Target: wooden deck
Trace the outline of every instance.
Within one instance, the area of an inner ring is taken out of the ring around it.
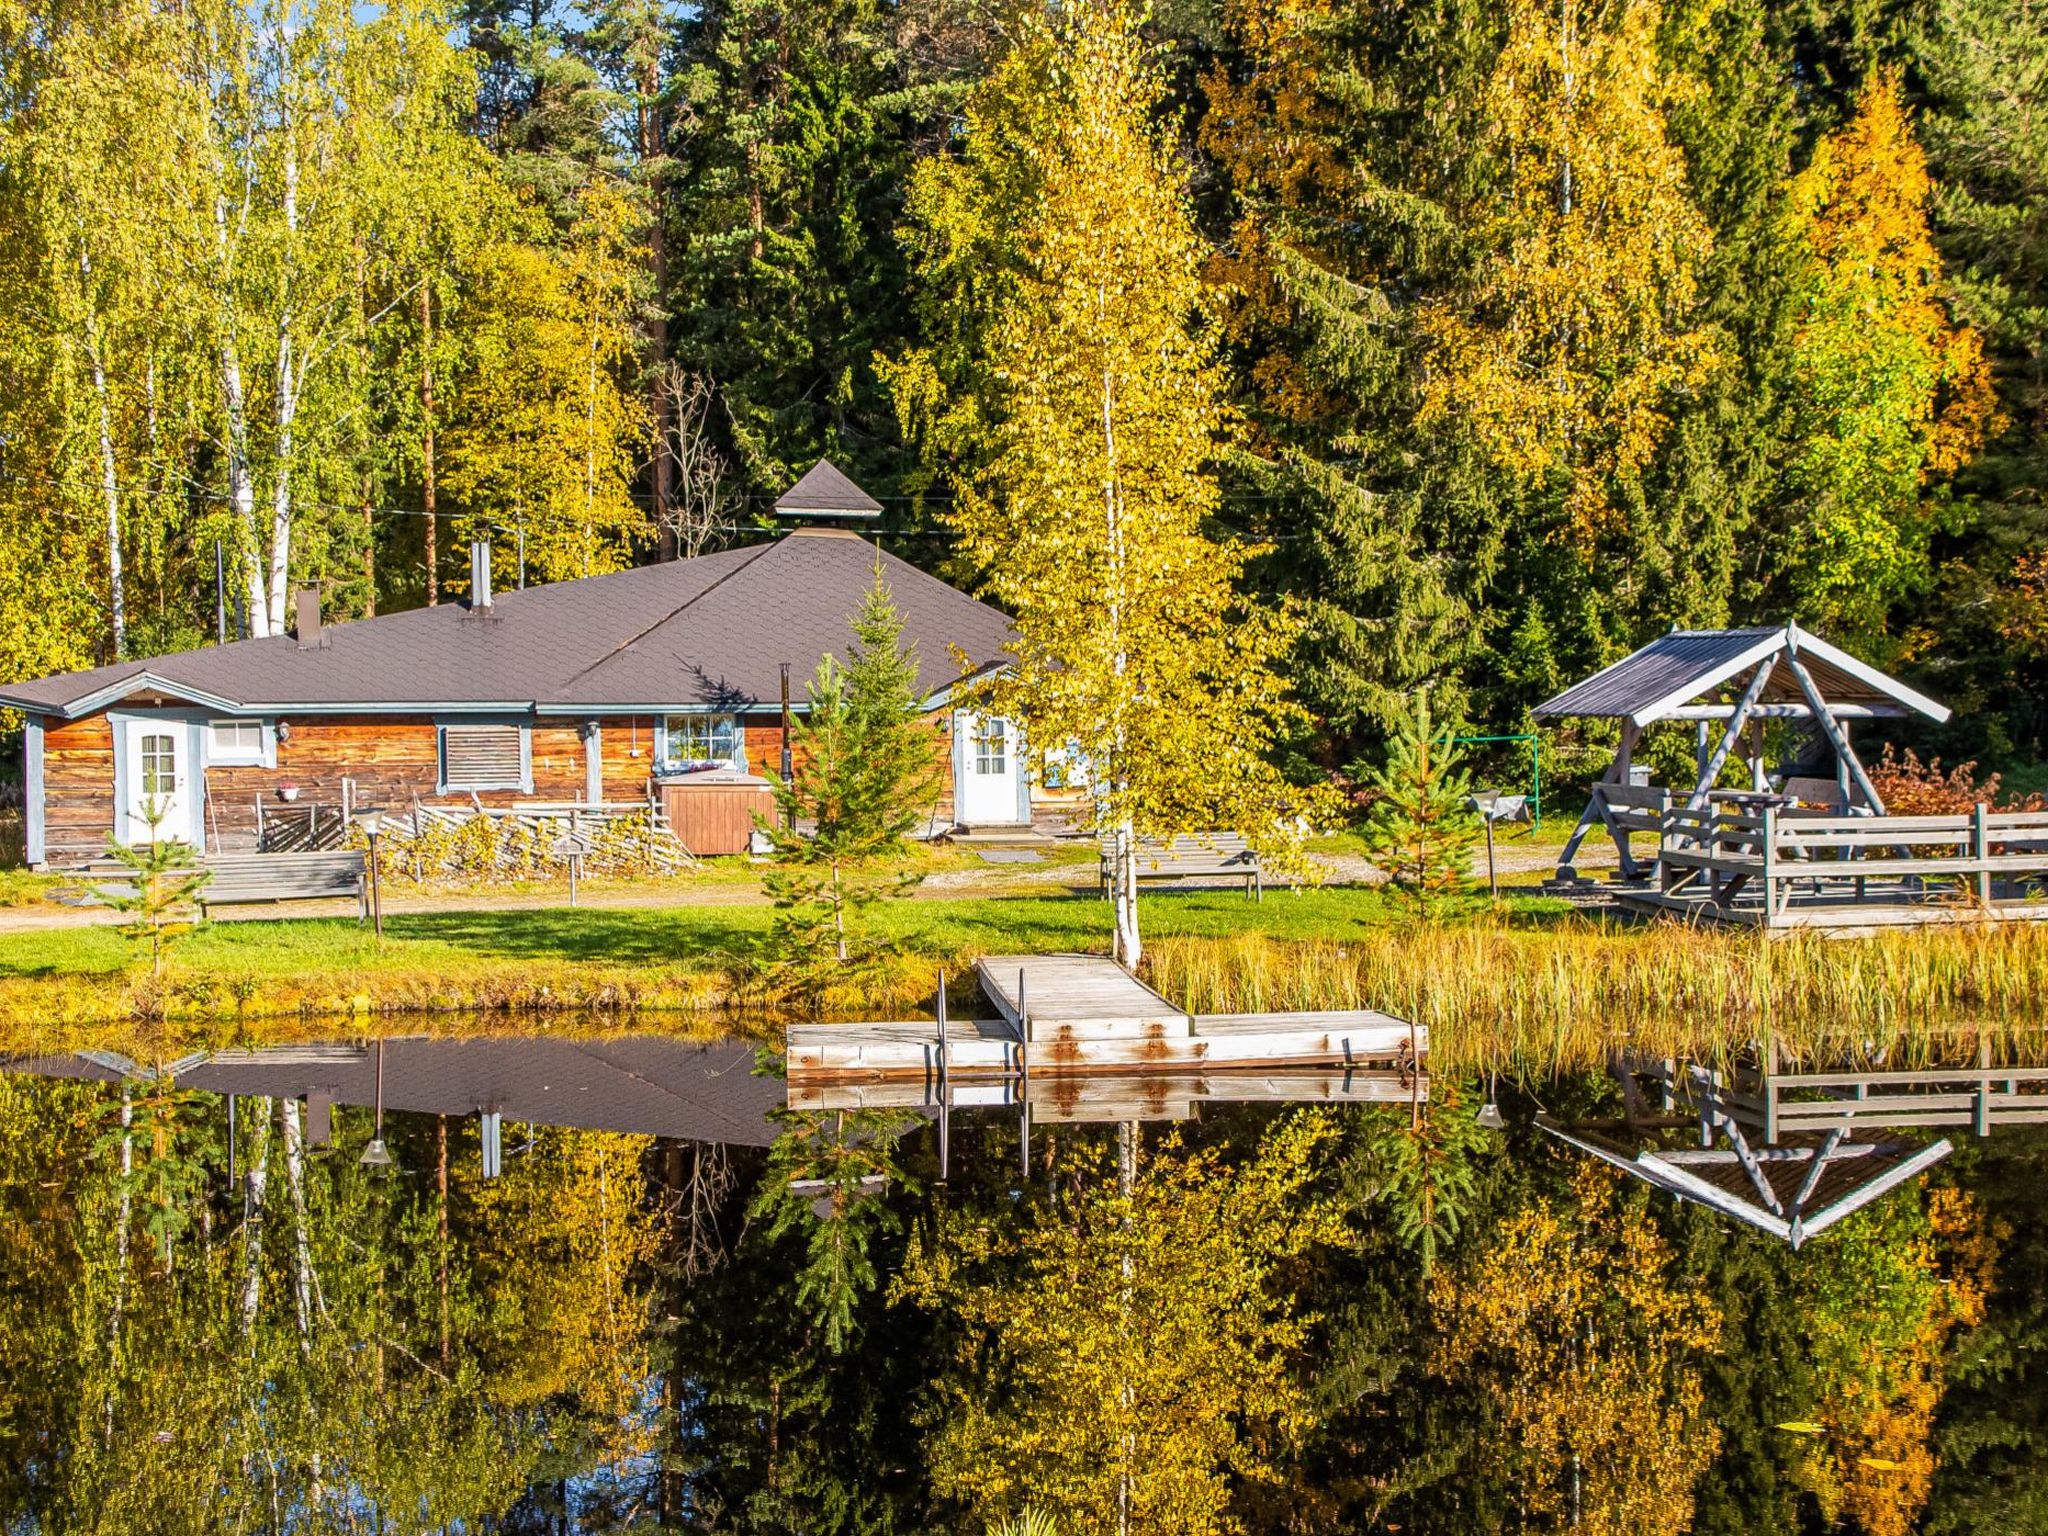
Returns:
[[[985,957],[976,962],[976,975],[986,996],[1006,1021],[1021,1029],[1030,1043],[1066,1038],[1094,1040],[1188,1035],[1191,1016],[1145,985],[1122,966],[1102,956],[1055,954]]]
[[[1849,936],[1900,927],[2048,919],[2048,812],[1994,813],[1981,805],[1965,816],[1835,816],[1766,808],[1753,814],[1725,805],[1674,808],[1663,814],[1654,887],[1617,891],[1616,900],[1627,909],[1773,930],[1824,929]]]

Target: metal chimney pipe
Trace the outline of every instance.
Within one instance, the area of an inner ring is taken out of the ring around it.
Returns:
[[[471,607],[476,610],[488,610],[492,603],[491,566],[491,548],[487,539],[473,542],[471,550]]]
[[[317,584],[306,584],[297,589],[295,597],[296,638],[299,649],[316,648],[324,644],[321,615],[320,591]]]

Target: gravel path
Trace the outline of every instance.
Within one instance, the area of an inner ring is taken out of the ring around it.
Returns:
[[[935,871],[910,892],[911,899],[927,900],[1055,894],[1096,889],[1095,864],[1085,863],[993,864]],[[664,880],[651,885],[586,887],[580,894],[580,905],[599,910],[765,905],[768,897],[753,883]],[[382,903],[386,914],[449,913],[551,909],[567,904],[567,886],[521,891],[440,891],[393,885],[386,887]],[[1496,862],[1503,894],[1536,894],[1555,866],[1558,847],[1517,838],[1496,845]],[[37,905],[0,910],[0,934],[118,924],[124,916],[103,908]],[[354,917],[358,909],[352,900],[295,902],[283,909],[259,906],[222,908],[216,922],[268,921],[278,917]],[[1314,855],[1328,885],[1377,885],[1385,876],[1366,859],[1349,853]],[[1579,863],[1583,873],[1614,868],[1616,857],[1611,843],[1589,839]],[[1474,878],[1484,882],[1484,848],[1475,857]]]

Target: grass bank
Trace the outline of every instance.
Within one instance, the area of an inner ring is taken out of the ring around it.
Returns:
[[[1766,942],[1756,935],[1655,923],[1623,926],[1580,920],[1535,924],[1483,920],[1456,924],[1385,928],[1344,939],[1276,942],[1250,934],[1221,939],[1164,938],[1153,944],[1147,964],[1153,986],[1198,1012],[1377,1007],[1429,1027],[1434,1062],[1451,1069],[1596,1068],[1616,1049],[1633,1048],[1659,1055],[1722,1054],[1758,1041],[1774,1041],[1797,1057],[1882,1048],[1899,1065],[1951,1058],[1982,1029],[2002,1038],[2000,1060],[2048,1061],[2048,936],[2037,923],[1931,929],[1852,940],[1799,936]]]
[[[1377,1007],[1429,1025],[1438,1061],[1457,1066],[1532,1063],[1595,1065],[1620,1043],[1670,1053],[1775,1036],[1798,1045],[1930,1041],[1959,1023],[2030,1031],[2048,1022],[2048,926],[1926,930],[1855,941],[1800,938],[1767,943],[1750,934],[1591,920],[1556,902],[1475,903],[1447,923],[1412,925],[1379,893],[1348,888],[1274,894],[1256,905],[1231,892],[1162,893],[1144,898],[1151,981],[1196,1011]],[[660,1021],[658,1028],[755,1027],[770,1033],[775,1017],[750,985],[747,951],[771,915],[758,906],[565,909],[391,915],[383,945],[350,919],[218,924],[186,939],[161,983],[145,975],[128,940],[107,927],[0,935],[0,1029],[14,1046],[114,1045],[134,1036],[136,1021],[171,1020],[187,1035],[309,1036],[382,1014],[480,1015],[488,1024],[585,1012],[597,1019]],[[928,1008],[937,967],[960,972],[980,953],[1107,949],[1107,909],[1089,897],[1046,895],[891,903],[877,917],[901,950],[886,970],[832,1003],[845,1016],[913,1015]]]
[[[350,918],[221,923],[182,940],[162,981],[148,977],[133,943],[112,927],[75,927],[0,935],[0,1027],[84,1030],[143,1017],[260,1019],[410,1012],[537,1013],[579,1008],[618,1013],[700,1012],[761,1004],[748,981],[750,948],[770,924],[771,910],[759,905],[701,905],[658,908],[569,908],[388,914],[383,943]],[[1108,949],[1107,905],[1086,896],[1052,895],[899,901],[876,909],[872,920],[900,949],[892,965],[834,1004],[849,1015],[927,1007],[937,966],[962,969],[976,954]],[[1218,939],[1245,932],[1284,942],[1371,932],[1391,919],[1387,900],[1370,890],[1328,889],[1274,894],[1255,904],[1230,891],[1166,894],[1145,899],[1145,922],[1153,933]],[[1529,922],[1561,918],[1567,909],[1538,901],[1522,914]]]

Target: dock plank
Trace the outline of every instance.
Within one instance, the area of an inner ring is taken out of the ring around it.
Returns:
[[[1004,1018],[1024,1029],[1029,1040],[1045,1038],[1089,1039],[1167,1035],[1184,1037],[1191,1032],[1191,1016],[1145,985],[1115,961],[1103,956],[1057,954],[983,957],[975,963],[982,989]]]

